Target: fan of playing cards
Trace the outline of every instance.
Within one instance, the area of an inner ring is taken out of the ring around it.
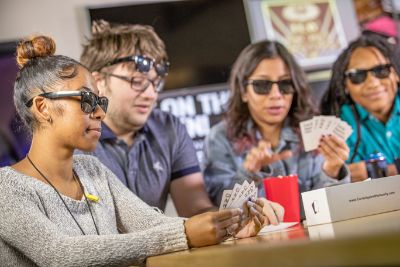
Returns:
[[[225,190],[223,191],[222,200],[220,204],[219,210],[221,210],[231,208],[241,208],[245,202],[250,198],[248,197],[253,197],[257,198],[257,193],[258,191],[253,180],[250,184],[246,181],[244,181],[242,185],[238,184],[235,184],[233,190]]]
[[[311,119],[299,123],[304,146],[306,152],[317,149],[322,135],[327,135],[331,134],[345,141],[351,134],[353,130],[350,125],[338,118],[334,116],[316,116]]]

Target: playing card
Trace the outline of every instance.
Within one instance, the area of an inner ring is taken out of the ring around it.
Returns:
[[[225,209],[226,208],[230,198],[232,190],[224,190],[223,192],[222,199],[220,205],[219,210]]]
[[[251,197],[253,197],[257,198],[258,192],[257,188],[253,180],[250,184],[246,181],[244,181],[242,185],[238,184],[235,184],[234,188],[231,190],[224,190],[223,193],[222,198],[219,209],[220,210],[231,208],[242,208],[243,204]]]
[[[315,120],[312,119],[301,122],[300,123],[300,128],[303,141],[303,146],[304,144],[305,151],[309,151],[316,148],[314,142],[314,141],[312,138],[312,134],[314,130],[314,121]]]
[[[251,196],[255,198],[259,197],[258,196],[258,190],[256,186],[255,185],[254,181],[253,180],[251,184],[250,184],[252,189]]]
[[[333,116],[320,116],[319,128],[319,132],[322,136],[323,135],[328,133],[328,130],[332,123],[335,119],[335,117]]]
[[[239,191],[237,195],[235,200],[231,203],[230,208],[237,208],[241,207],[244,201],[246,201],[246,199],[245,192],[250,188],[250,184],[249,184],[246,179],[241,186]]]
[[[227,208],[231,208],[231,205],[236,198],[240,190],[241,186],[241,185],[236,183],[234,186],[234,187],[231,194],[230,198],[226,207]]]
[[[300,128],[303,141],[304,148],[306,152],[313,150],[318,148],[322,135],[334,135],[341,139],[345,141],[350,136],[353,131],[350,125],[345,122],[334,116],[316,116],[312,119],[300,122]]]
[[[333,130],[340,121],[341,120],[335,117],[333,115],[332,118],[329,119],[326,125],[325,129],[323,133],[325,135],[331,134]]]

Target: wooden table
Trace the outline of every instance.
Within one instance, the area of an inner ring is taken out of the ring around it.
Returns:
[[[318,266],[322,267],[347,266],[400,266],[400,211],[386,213],[323,225],[307,227],[299,225],[286,229],[250,238],[231,240],[218,245],[183,251],[148,258],[147,267],[169,266],[173,267],[186,266],[230,266],[234,267],[261,266],[275,266],[279,267],[294,266]]]

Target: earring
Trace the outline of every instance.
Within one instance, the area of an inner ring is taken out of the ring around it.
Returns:
[[[49,123],[50,124],[54,123],[53,122],[52,118],[50,116],[48,120],[47,120]]]

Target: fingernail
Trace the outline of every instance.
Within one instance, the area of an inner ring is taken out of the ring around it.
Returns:
[[[256,198],[255,197],[251,197],[251,201],[254,202],[256,202]]]
[[[243,210],[240,208],[238,208],[239,213],[242,214],[243,214]]]
[[[254,203],[250,201],[247,201],[247,206],[249,207],[253,207],[254,205]]]

